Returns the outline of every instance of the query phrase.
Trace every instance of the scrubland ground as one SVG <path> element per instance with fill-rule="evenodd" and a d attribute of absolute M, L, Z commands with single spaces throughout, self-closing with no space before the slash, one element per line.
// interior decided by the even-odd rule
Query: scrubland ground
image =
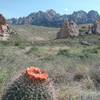
<path fill-rule="evenodd" d="M 13 34 L 10 40 L 6 42 L 0 42 L 0 96 L 1 96 L 8 83 L 13 79 L 17 77 L 19 73 L 23 71 L 26 68 L 32 65 L 42 68 L 48 71 L 49 75 L 53 80 L 55 84 L 55 86 L 58 91 L 58 99 L 61 100 L 100 100 L 100 49 L 100 35 L 87 35 L 71 38 L 63 39 L 59 40 L 61 39 L 56 40 L 56 34 L 59 29 L 55 28 L 38 27 L 34 26 L 23 26 L 19 25 L 21 26 L 13 26 L 13 27 L 17 34 L 13 36 Z"/>

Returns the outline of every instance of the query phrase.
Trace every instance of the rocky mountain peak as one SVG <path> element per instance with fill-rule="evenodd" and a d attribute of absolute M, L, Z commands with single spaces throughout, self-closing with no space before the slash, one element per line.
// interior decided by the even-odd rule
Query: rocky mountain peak
<path fill-rule="evenodd" d="M 51 16 L 55 16 L 57 13 L 52 9 L 49 10 L 48 9 L 46 13 L 50 14 Z"/>
<path fill-rule="evenodd" d="M 24 17 L 17 19 L 13 19 L 15 18 L 10 19 L 10 22 L 13 24 L 27 24 L 25 23 L 32 25 L 46 26 L 50 27 L 48 26 L 53 27 L 61 27 L 62 25 L 63 22 L 64 24 L 64 21 L 71 20 L 73 20 L 75 23 L 80 24 L 94 23 L 97 19 L 100 19 L 100 16 L 97 11 L 92 10 L 88 12 L 88 13 L 82 10 L 73 12 L 73 13 L 69 15 L 63 14 L 65 15 L 62 15 L 58 13 L 52 9 L 48 10 L 45 12 L 42 11 L 34 12 L 30 14 L 26 17 L 22 18 Z"/>
<path fill-rule="evenodd" d="M 92 10 L 88 12 L 88 15 L 93 16 L 99 16 L 99 13 L 96 11 Z"/>
<path fill-rule="evenodd" d="M 87 13 L 85 11 L 81 10 L 76 12 L 75 13 L 74 11 L 72 15 L 76 17 L 80 17 L 79 18 L 87 15 Z"/>
<path fill-rule="evenodd" d="M 100 19 L 100 16 L 98 12 L 93 10 L 89 11 L 87 15 L 88 19 L 88 22 L 91 23 L 95 23 L 96 20 Z"/>

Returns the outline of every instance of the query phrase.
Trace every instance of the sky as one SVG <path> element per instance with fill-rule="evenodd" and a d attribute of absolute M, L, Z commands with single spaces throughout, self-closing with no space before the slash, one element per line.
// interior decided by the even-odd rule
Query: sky
<path fill-rule="evenodd" d="M 16 18 L 26 16 L 33 12 L 36 12 L 40 10 L 45 11 L 49 9 L 53 9 L 57 12 L 63 14 L 70 14 L 74 11 L 84 10 L 84 11 L 88 12 L 90 10 L 95 10 L 99 12 L 100 15 L 100 0 L 0 0 L 0 13 L 4 15 L 6 18 L 10 18 L 14 17 Z"/>

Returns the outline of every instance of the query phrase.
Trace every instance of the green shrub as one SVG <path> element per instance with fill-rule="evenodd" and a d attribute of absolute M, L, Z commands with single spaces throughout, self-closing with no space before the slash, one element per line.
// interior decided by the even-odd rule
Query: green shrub
<path fill-rule="evenodd" d="M 60 49 L 57 55 L 61 55 L 70 56 L 69 50 L 65 49 L 61 50 Z"/>
<path fill-rule="evenodd" d="M 41 59 L 43 61 L 50 61 L 54 60 L 54 56 L 50 55 Z"/>
<path fill-rule="evenodd" d="M 99 53 L 97 52 L 99 51 L 95 48 L 91 49 L 85 49 L 81 52 L 89 54 L 87 53 L 96 54 Z"/>
<path fill-rule="evenodd" d="M 31 49 L 26 52 L 26 54 L 28 54 L 33 53 L 38 51 L 38 48 L 36 47 L 32 47 Z"/>
<path fill-rule="evenodd" d="M 9 41 L 0 41 L 0 43 L 2 46 L 6 46 L 9 45 Z"/>
<path fill-rule="evenodd" d="M 79 32 L 86 32 L 86 30 L 80 29 Z"/>
<path fill-rule="evenodd" d="M 36 47 L 34 47 L 30 50 L 33 52 L 39 51 L 38 50 L 38 48 Z"/>
<path fill-rule="evenodd" d="M 100 89 L 100 66 L 95 66 L 91 68 L 89 73 L 92 80 L 93 80 L 94 84 L 97 89 Z"/>
<path fill-rule="evenodd" d="M 17 42 L 13 45 L 18 46 L 21 44 L 18 42 Z"/>
<path fill-rule="evenodd" d="M 99 49 L 100 51 L 100 46 L 99 46 L 95 49 Z"/>
<path fill-rule="evenodd" d="M 90 56 L 92 56 L 87 53 L 82 53 L 77 56 L 81 59 L 86 59 L 90 57 Z"/>

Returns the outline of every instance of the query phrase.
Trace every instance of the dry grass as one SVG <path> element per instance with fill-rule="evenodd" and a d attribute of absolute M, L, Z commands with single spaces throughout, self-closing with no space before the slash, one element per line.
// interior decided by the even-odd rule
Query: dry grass
<path fill-rule="evenodd" d="M 14 37 L 8 42 L 0 42 L 0 94 L 2 94 L 4 89 L 11 79 L 17 74 L 20 70 L 24 69 L 29 66 L 34 65 L 38 67 L 40 67 L 48 71 L 49 72 L 49 76 L 52 78 L 55 83 L 55 85 L 59 92 L 59 100 L 99 100 L 100 95 L 100 91 L 98 90 L 97 90 L 94 79 L 99 78 L 99 71 L 95 69 L 100 67 L 100 36 L 98 35 L 93 35 L 81 36 L 73 38 L 64 39 L 60 40 L 54 40 L 56 35 L 55 33 L 59 30 L 55 28 L 50 28 L 31 26 L 14 26 L 18 34 L 18 36 Z M 85 40 L 92 44 L 91 46 L 83 45 L 79 42 Z M 32 39 L 31 40 L 31 38 L 38 37 L 36 40 Z"/>

